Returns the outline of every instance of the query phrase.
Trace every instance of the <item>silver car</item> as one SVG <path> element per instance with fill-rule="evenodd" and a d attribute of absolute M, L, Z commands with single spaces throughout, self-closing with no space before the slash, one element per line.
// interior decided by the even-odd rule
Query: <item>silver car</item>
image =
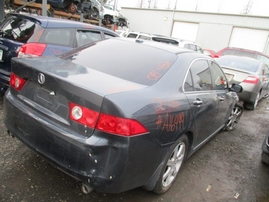
<path fill-rule="evenodd" d="M 269 70 L 267 65 L 262 62 L 258 60 L 246 57 L 235 56 L 231 55 L 227 55 L 221 57 L 216 60 L 222 68 L 230 84 L 231 83 L 235 83 L 240 84 L 243 88 L 243 92 L 238 93 L 239 99 L 244 102 L 245 108 L 254 110 L 257 105 L 259 100 L 264 97 L 268 96 L 268 92 L 269 90 L 268 86 L 269 80 Z"/>

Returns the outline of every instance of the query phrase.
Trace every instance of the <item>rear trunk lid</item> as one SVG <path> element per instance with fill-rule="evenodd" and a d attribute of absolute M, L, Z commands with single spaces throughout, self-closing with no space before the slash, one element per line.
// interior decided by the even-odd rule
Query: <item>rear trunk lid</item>
<path fill-rule="evenodd" d="M 240 70 L 233 68 L 225 66 L 222 66 L 222 68 L 229 82 L 233 82 L 234 83 L 239 84 L 243 81 L 249 76 L 251 75 L 251 73 L 247 71 Z"/>
<path fill-rule="evenodd" d="M 83 125 L 70 121 L 69 114 L 69 103 L 71 102 L 95 111 L 100 112 L 103 100 L 106 95 L 115 93 L 144 88 L 144 85 L 139 84 L 125 80 L 76 64 L 70 62 L 59 58 L 44 58 L 14 58 L 12 61 L 12 72 L 18 76 L 27 80 L 26 84 L 19 92 L 12 88 L 11 89 L 11 93 L 19 98 L 20 102 L 24 103 L 43 116 L 52 119 L 66 127 L 70 127 L 74 130 L 87 136 L 91 135 L 94 129 L 88 129 L 85 135 L 85 128 Z"/>

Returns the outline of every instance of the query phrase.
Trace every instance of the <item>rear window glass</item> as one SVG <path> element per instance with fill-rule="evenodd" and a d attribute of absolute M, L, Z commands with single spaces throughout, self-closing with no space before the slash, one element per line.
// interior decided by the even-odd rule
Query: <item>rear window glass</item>
<path fill-rule="evenodd" d="M 19 42 L 23 43 L 32 42 L 37 42 L 42 34 L 43 32 L 43 28 L 37 24 L 27 19 L 15 17 L 11 17 L 6 19 L 7 20 L 3 22 L 1 29 L 1 37 L 13 40 Z"/>
<path fill-rule="evenodd" d="M 221 65 L 219 66 L 223 66 L 230 67 L 242 70 L 253 72 L 257 72 L 258 68 L 260 64 L 261 63 L 257 60 L 247 59 L 238 57 L 230 58 L 232 57 L 225 58 L 227 57 L 221 57 L 215 60 Z"/>
<path fill-rule="evenodd" d="M 239 51 L 235 50 L 226 50 L 220 55 L 237 55 L 235 54 Z"/>
<path fill-rule="evenodd" d="M 241 56 L 252 57 L 250 58 L 255 58 L 255 54 L 250 52 L 239 51 L 237 55 Z"/>
<path fill-rule="evenodd" d="M 72 53 L 72 51 L 61 56 L 61 57 L 71 61 L 76 64 L 92 69 L 117 77 L 123 79 L 133 82 L 145 85 L 151 85 L 155 83 L 162 77 L 175 61 L 177 57 L 176 55 L 166 51 L 141 44 L 137 44 L 116 40 L 118 41 L 116 44 L 114 39 L 109 39 L 95 44 L 79 52 Z"/>

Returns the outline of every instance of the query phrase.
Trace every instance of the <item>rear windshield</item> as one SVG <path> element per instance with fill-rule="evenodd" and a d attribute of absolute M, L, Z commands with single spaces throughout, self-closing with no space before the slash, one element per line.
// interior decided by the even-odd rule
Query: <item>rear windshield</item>
<path fill-rule="evenodd" d="M 221 65 L 219 66 L 223 66 L 230 67 L 242 70 L 253 72 L 257 72 L 258 69 L 260 65 L 260 62 L 257 60 L 248 59 L 237 57 L 232 57 L 234 58 L 228 57 L 221 57 L 215 60 Z"/>
<path fill-rule="evenodd" d="M 2 38 L 5 38 L 13 40 L 19 42 L 23 43 L 32 42 L 37 42 L 42 34 L 43 32 L 43 28 L 37 24 L 27 19 L 22 18 L 14 16 L 12 16 L 3 21 L 1 25 L 1 29 L 0 34 Z"/>
<path fill-rule="evenodd" d="M 76 64 L 92 69 L 117 77 L 123 79 L 133 82 L 145 85 L 151 85 L 158 81 L 166 72 L 174 62 L 178 56 L 169 52 L 143 45 L 144 44 L 136 44 L 128 42 L 110 39 L 106 40 L 98 43 L 72 55 L 69 54 L 73 52 L 62 55 L 61 57 L 71 61 Z"/>

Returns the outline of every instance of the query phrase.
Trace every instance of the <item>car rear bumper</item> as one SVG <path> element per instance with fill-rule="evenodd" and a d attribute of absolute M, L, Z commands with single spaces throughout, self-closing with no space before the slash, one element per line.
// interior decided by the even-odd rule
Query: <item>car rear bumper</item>
<path fill-rule="evenodd" d="M 245 91 L 241 92 L 243 93 L 238 93 L 239 99 L 241 101 L 250 103 L 254 103 L 255 100 L 257 96 L 258 92 L 253 93 L 255 92 Z"/>
<path fill-rule="evenodd" d="M 145 139 L 145 135 L 138 136 L 130 138 L 112 135 L 97 131 L 90 137 L 86 137 L 75 132 L 37 113 L 30 107 L 19 101 L 16 97 L 12 96 L 9 89 L 5 95 L 4 112 L 4 122 L 8 130 L 16 137 L 29 147 L 58 168 L 78 180 L 89 184 L 95 191 L 110 193 L 117 193 L 145 185 L 150 179 L 152 175 L 162 162 L 162 156 L 165 153 L 154 143 Z"/>

